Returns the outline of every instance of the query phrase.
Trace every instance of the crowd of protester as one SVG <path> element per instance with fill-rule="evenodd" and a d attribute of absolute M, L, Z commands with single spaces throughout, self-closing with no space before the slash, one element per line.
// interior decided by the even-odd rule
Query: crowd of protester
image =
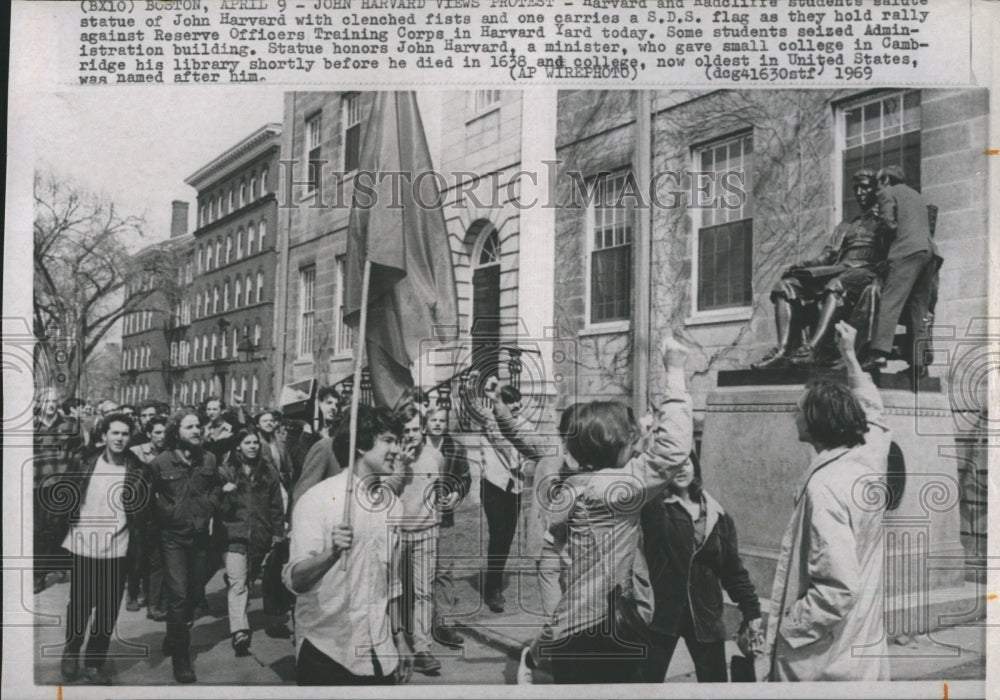
<path fill-rule="evenodd" d="M 417 392 L 397 410 L 359 406 L 353 418 L 331 387 L 319 391 L 317 424 L 288 420 L 271 407 L 249 412 L 216 399 L 172 411 L 156 401 L 131 408 L 102 401 L 92 415 L 46 391 L 36 417 L 35 499 L 36 593 L 49 583 L 70 576 L 69 614 L 61 671 L 65 681 L 111 682 L 103 666 L 123 596 L 126 609 L 165 623 L 163 649 L 180 684 L 197 680 L 189 653 L 191 629 L 211 576 L 224 569 L 231 643 L 236 656 L 249 655 L 253 636 L 247 613 L 253 582 L 262 576 L 268 629 L 284 628 L 296 646 L 296 680 L 304 686 L 405 683 L 413 671 L 434 675 L 442 669 L 431 642 L 458 648 L 465 642 L 450 619 L 458 604 L 450 562 L 458 553 L 455 516 L 478 471 L 489 544 L 479 587 L 483 606 L 496 615 L 505 611 L 504 575 L 526 488 L 531 495 L 525 535 L 527 554 L 535 563 L 544 621 L 540 635 L 522 651 L 517 682 L 530 683 L 536 668 L 548 668 L 556 683 L 663 682 L 679 639 L 684 639 L 700 682 L 727 682 L 723 590 L 743 614 L 736 641 L 745 661 L 739 674 L 779 680 L 886 679 L 885 654 L 863 663 L 851 657 L 852 644 L 882 645 L 882 523 L 878 513 L 859 510 L 850 497 L 852 481 L 884 470 L 889 445 L 877 392 L 854 354 L 855 330 L 843 322 L 835 327 L 850 386 L 821 381 L 807 386 L 794 411 L 800 440 L 813 446 L 818 456 L 806 469 L 781 551 L 766 628 L 756 590 L 740 558 L 736 523 L 700 483 L 694 452 L 691 404 L 684 373 L 687 350 L 671 337 L 662 346 L 666 385 L 656 414 L 639 422 L 626 405 L 611 401 L 576 402 L 563 410 L 558 422 L 559 448 L 551 451 L 522 414 L 519 390 L 490 378 L 480 396 L 470 391 L 458 396 L 478 425 L 479 442 L 451 437 L 448 412 Z"/>

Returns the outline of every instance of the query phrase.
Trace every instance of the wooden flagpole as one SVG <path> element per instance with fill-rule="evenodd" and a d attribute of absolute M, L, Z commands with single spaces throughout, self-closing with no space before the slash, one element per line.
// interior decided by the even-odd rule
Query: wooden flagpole
<path fill-rule="evenodd" d="M 347 471 L 346 499 L 344 524 L 350 526 L 352 518 L 353 500 L 353 480 L 356 455 L 358 412 L 360 402 L 362 365 L 365 346 L 365 341 L 368 307 L 368 301 L 371 271 L 371 261 L 366 258 L 363 275 L 360 314 L 360 318 L 356 342 L 350 420 L 350 437 L 349 441 L 350 453 Z"/>

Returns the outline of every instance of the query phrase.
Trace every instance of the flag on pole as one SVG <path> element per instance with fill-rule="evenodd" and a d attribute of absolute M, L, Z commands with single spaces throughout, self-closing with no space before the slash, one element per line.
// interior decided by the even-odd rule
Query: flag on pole
<path fill-rule="evenodd" d="M 393 407 L 414 383 L 410 368 L 427 342 L 440 338 L 443 331 L 453 337 L 457 330 L 457 304 L 454 274 L 437 179 L 433 170 L 415 92 L 377 92 L 363 139 L 350 216 L 347 247 L 344 322 L 356 329 L 359 324 L 365 261 L 371 262 L 365 346 L 376 405 Z"/>

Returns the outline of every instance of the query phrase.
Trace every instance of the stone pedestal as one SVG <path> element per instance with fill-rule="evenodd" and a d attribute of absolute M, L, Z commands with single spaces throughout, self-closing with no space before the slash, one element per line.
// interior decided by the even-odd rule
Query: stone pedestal
<path fill-rule="evenodd" d="M 885 543 L 886 626 L 889 636 L 922 633 L 976 613 L 967 607 L 979 608 L 964 587 L 964 552 L 959 538 L 960 496 L 957 461 L 953 456 L 955 423 L 946 397 L 938 391 L 913 391 L 884 387 L 881 392 L 886 408 L 885 420 L 893 432 L 894 447 L 888 470 L 894 508 L 885 511 L 886 538 Z M 736 377 L 720 377 L 719 387 L 708 395 L 701 452 L 702 476 L 707 490 L 715 496 L 735 520 L 743 559 L 761 598 L 769 597 L 782 537 L 793 508 L 794 490 L 814 454 L 811 447 L 798 441 L 793 414 L 796 402 L 803 392 L 803 384 L 746 385 Z M 886 494 L 858 490 L 854 497 L 877 508 L 885 502 Z"/>

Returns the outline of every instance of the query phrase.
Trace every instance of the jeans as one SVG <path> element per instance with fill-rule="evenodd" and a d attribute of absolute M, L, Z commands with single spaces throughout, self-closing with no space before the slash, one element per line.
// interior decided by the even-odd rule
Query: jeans
<path fill-rule="evenodd" d="M 104 664 L 121 605 L 125 582 L 126 566 L 125 557 L 101 559 L 72 555 L 71 566 L 70 597 L 67 611 L 66 652 L 77 654 L 81 650 L 91 617 L 90 636 L 84 656 L 85 665 L 99 668 Z"/>
<path fill-rule="evenodd" d="M 347 669 L 317 649 L 307 639 L 303 641 L 296 660 L 296 676 L 297 684 L 302 686 L 321 685 L 394 685 L 394 676 L 378 674 L 371 676 L 359 676 L 352 673 Z M 378 669 L 377 660 L 374 666 Z"/>
<path fill-rule="evenodd" d="M 195 607 L 203 593 L 206 557 L 208 546 L 208 535 L 195 536 L 190 543 L 184 543 L 166 535 L 161 540 L 163 555 L 164 573 L 167 613 L 167 633 L 176 649 L 187 649 L 190 637 L 188 627 L 193 621 Z"/>
<path fill-rule="evenodd" d="M 645 650 L 619 642 L 602 624 L 553 643 L 542 643 L 541 648 L 541 657 L 551 659 L 553 680 L 557 684 L 634 683 L 643 682 L 642 672 Z"/>
<path fill-rule="evenodd" d="M 503 586 L 503 575 L 510 549 L 514 539 L 520 511 L 520 494 L 510 492 L 500 488 L 486 480 L 481 480 L 481 499 L 487 521 L 489 535 L 487 557 L 487 567 L 483 594 L 487 596 L 501 593 Z"/>
<path fill-rule="evenodd" d="M 259 572 L 260 562 L 256 557 L 249 557 L 244 553 L 228 551 L 224 555 L 225 568 L 228 579 L 228 587 L 227 596 L 230 633 L 250 629 L 247 614 L 252 584 Z"/>

